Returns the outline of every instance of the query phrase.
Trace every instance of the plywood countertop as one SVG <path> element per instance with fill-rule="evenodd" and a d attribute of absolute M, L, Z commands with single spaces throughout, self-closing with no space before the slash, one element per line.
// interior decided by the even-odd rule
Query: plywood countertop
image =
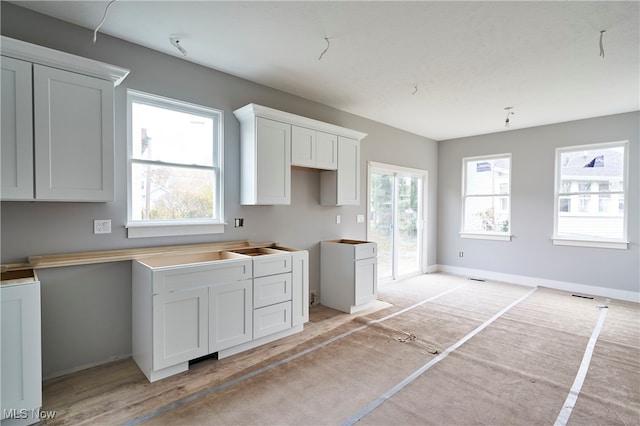
<path fill-rule="evenodd" d="M 41 255 L 28 256 L 27 262 L 2 264 L 1 268 L 2 272 L 17 270 L 36 269 L 103 263 L 140 259 L 157 255 L 184 254 L 190 254 L 260 247 L 274 247 L 277 242 L 266 242 L 258 243 L 246 241 L 225 242 L 151 247 L 97 251 Z"/>

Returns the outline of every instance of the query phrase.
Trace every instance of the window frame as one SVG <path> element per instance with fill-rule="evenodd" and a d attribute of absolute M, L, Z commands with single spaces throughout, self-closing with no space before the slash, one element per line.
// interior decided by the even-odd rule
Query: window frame
<path fill-rule="evenodd" d="M 499 241 L 511 241 L 512 219 L 511 210 L 512 202 L 511 198 L 512 190 L 512 153 L 502 153 L 500 154 L 495 154 L 479 156 L 467 157 L 462 158 L 462 179 L 461 202 L 461 230 L 459 234 L 461 238 L 494 240 Z M 476 197 L 479 195 L 469 195 L 467 192 L 467 164 L 470 162 L 476 162 L 484 160 L 500 160 L 502 159 L 508 159 L 509 165 L 509 169 L 508 186 L 509 190 L 507 194 L 500 193 L 499 191 L 485 196 L 490 197 L 495 197 L 499 199 L 507 197 L 509 224 L 509 229 L 507 232 L 485 231 L 466 231 L 465 224 L 466 201 L 467 197 Z"/>
<path fill-rule="evenodd" d="M 554 196 L 554 224 L 552 241 L 554 245 L 620 249 L 628 249 L 628 190 L 629 184 L 628 180 L 629 168 L 629 140 L 622 140 L 620 141 L 608 142 L 569 146 L 556 148 L 555 161 Z M 592 191 L 591 185 L 589 194 L 598 195 L 598 203 L 600 203 L 602 195 L 610 195 L 614 193 L 622 193 L 624 202 L 623 207 L 623 238 L 610 238 L 587 236 L 583 237 L 558 234 L 559 208 L 560 197 L 566 197 L 574 192 L 563 192 L 559 191 L 562 185 L 561 162 L 562 153 L 586 150 L 594 150 L 612 148 L 623 147 L 624 151 L 622 163 L 623 167 L 622 175 L 623 183 L 621 191 Z M 574 194 L 580 196 L 580 192 Z"/>
<path fill-rule="evenodd" d="M 128 238 L 160 237 L 171 236 L 199 235 L 224 233 L 224 227 L 226 223 L 224 219 L 224 111 L 214 108 L 131 89 L 127 89 L 127 221 L 125 226 Z M 170 110 L 212 117 L 217 119 L 218 125 L 214 132 L 217 141 L 213 142 L 215 151 L 213 169 L 216 183 L 214 190 L 216 195 L 213 200 L 214 214 L 219 219 L 169 220 L 132 220 L 132 166 L 137 161 L 133 157 L 132 122 L 132 106 L 133 102 Z M 144 160 L 144 164 L 150 164 L 155 162 L 159 165 L 168 165 L 162 161 Z M 199 165 L 193 169 L 203 169 Z M 187 164 L 186 168 L 190 168 Z"/>

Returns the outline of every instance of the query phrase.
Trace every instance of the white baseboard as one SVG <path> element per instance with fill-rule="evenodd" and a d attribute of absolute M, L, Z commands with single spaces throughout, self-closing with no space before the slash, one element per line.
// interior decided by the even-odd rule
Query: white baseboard
<path fill-rule="evenodd" d="M 43 377 L 43 380 L 46 380 L 70 374 L 78 372 L 87 369 L 110 363 L 112 362 L 131 357 L 131 353 L 126 354 L 109 356 L 109 358 L 99 361 L 75 367 L 71 369 L 55 372 L 47 374 Z"/>
<path fill-rule="evenodd" d="M 438 265 L 428 265 L 426 269 L 426 273 L 430 273 L 437 272 L 438 270 Z"/>
<path fill-rule="evenodd" d="M 437 265 L 437 271 L 474 278 L 487 279 L 522 285 L 532 287 L 545 287 L 588 295 L 600 296 L 608 298 L 640 303 L 640 292 L 636 292 L 624 290 L 601 287 L 534 277 L 510 274 L 445 265 Z"/>

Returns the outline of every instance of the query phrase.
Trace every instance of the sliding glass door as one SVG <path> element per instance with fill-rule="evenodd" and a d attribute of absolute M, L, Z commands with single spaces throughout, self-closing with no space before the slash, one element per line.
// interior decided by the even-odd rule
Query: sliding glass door
<path fill-rule="evenodd" d="M 396 279 L 406 276 L 422 273 L 423 220 L 423 191 L 426 178 L 426 171 L 417 170 L 377 163 L 369 163 L 369 206 L 368 239 L 377 243 L 378 247 L 378 280 L 383 281 Z"/>

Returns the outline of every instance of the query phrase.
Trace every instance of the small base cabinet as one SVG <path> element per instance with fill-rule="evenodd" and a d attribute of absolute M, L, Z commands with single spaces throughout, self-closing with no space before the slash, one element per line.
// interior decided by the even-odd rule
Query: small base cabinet
<path fill-rule="evenodd" d="M 39 411 L 42 405 L 41 325 L 40 283 L 34 270 L 2 272 L 2 282 L 0 287 L 1 313 L 1 391 L 2 425 L 29 425 L 40 421 Z"/>
<path fill-rule="evenodd" d="M 321 241 L 321 274 L 320 303 L 325 306 L 351 314 L 364 309 L 377 298 L 377 245 L 373 242 L 341 239 L 341 240 Z"/>
<path fill-rule="evenodd" d="M 191 255 L 169 256 L 157 256 L 134 261 L 132 266 L 133 330 L 133 358 L 150 382 L 187 370 L 190 360 L 216 353 L 220 359 L 302 330 L 303 323 L 308 321 L 308 306 L 306 314 L 299 309 L 303 299 L 308 301 L 308 255 L 306 251 L 260 247 Z"/>

